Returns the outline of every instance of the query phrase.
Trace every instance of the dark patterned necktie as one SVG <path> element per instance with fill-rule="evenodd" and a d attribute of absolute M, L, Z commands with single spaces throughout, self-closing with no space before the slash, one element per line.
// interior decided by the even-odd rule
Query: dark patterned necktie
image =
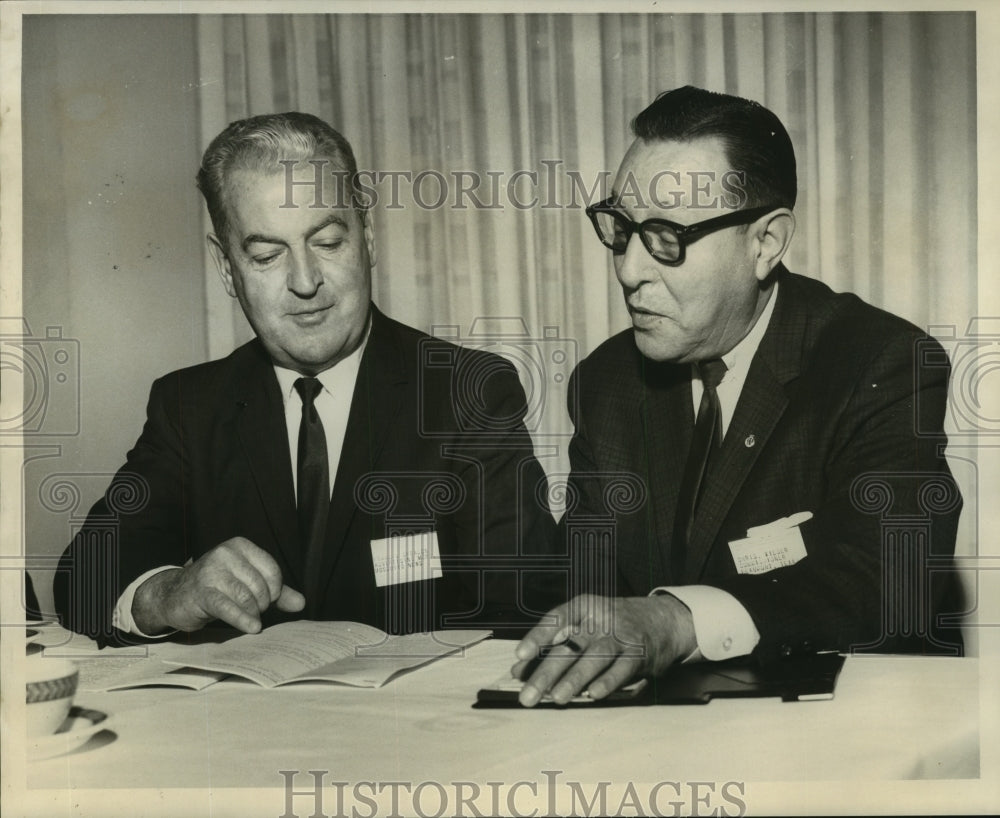
<path fill-rule="evenodd" d="M 306 603 L 306 613 L 311 618 L 317 618 L 320 610 L 319 584 L 326 525 L 330 502 L 329 470 L 325 432 L 314 402 L 323 385 L 316 378 L 299 378 L 294 385 L 302 401 L 302 414 L 298 439 L 297 486 L 297 503 Z"/>
<path fill-rule="evenodd" d="M 716 389 L 728 368 L 720 358 L 697 363 L 703 386 L 703 391 L 695 424 L 691 447 L 684 469 L 680 490 L 671 545 L 671 569 L 672 581 L 679 584 L 683 582 L 687 549 L 693 520 L 710 454 L 722 441 L 722 426 L 721 409 Z"/>

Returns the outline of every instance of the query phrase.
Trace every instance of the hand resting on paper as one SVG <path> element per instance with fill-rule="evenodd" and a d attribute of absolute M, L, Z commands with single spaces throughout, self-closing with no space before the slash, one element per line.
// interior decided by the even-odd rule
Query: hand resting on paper
<path fill-rule="evenodd" d="M 586 689 L 592 698 L 600 699 L 640 676 L 662 674 L 675 662 L 689 655 L 697 645 L 690 610 L 674 596 L 666 594 L 652 597 L 621 598 L 581 595 L 555 608 L 520 641 L 515 651 L 517 661 L 511 670 L 513 677 L 526 680 L 519 696 L 520 704 L 533 707 L 548 692 L 557 704 L 564 704 Z"/>
<path fill-rule="evenodd" d="M 301 593 L 283 584 L 280 568 L 269 554 L 245 538 L 237 537 L 225 541 L 185 567 L 166 570 L 152 576 L 137 589 L 133 602 L 132 615 L 137 627 L 145 634 L 153 635 L 170 630 L 195 631 L 215 620 L 220 620 L 246 633 L 258 633 L 261 629 L 261 614 L 273 604 L 282 611 L 293 612 L 304 609 L 305 599 Z"/>

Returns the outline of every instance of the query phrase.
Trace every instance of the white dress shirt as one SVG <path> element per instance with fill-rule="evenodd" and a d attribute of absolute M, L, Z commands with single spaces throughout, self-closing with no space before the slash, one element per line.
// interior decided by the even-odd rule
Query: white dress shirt
<path fill-rule="evenodd" d="M 314 401 L 326 435 L 331 494 L 334 486 L 348 421 L 351 403 L 363 353 L 368 341 L 371 325 L 370 318 L 363 340 L 356 350 L 333 366 L 315 376 L 323 386 Z M 297 466 L 299 426 L 301 422 L 302 401 L 293 383 L 303 375 L 296 371 L 273 365 L 283 400 L 293 483 L 297 497 Z M 151 575 L 180 566 L 162 566 L 147 571 L 127 586 L 116 604 L 112 620 L 114 627 L 131 634 L 150 638 L 138 629 L 132 617 L 132 605 L 136 591 Z M 168 636 L 170 632 L 156 636 Z"/>
<path fill-rule="evenodd" d="M 330 489 L 332 493 L 346 431 L 352 398 L 367 338 L 356 351 L 333 367 L 314 376 L 322 383 L 322 388 L 315 398 L 314 403 L 323 426 L 326 438 L 330 480 Z M 302 375 L 297 372 L 274 365 L 275 371 L 283 399 L 293 482 L 297 497 L 297 465 L 299 428 L 301 423 L 302 403 L 300 395 L 293 385 Z"/>
<path fill-rule="evenodd" d="M 662 586 L 654 589 L 650 594 L 670 593 L 686 605 L 691 611 L 698 648 L 683 661 L 692 661 L 703 658 L 714 661 L 750 654 L 759 641 L 760 635 L 744 606 L 728 592 L 706 585 Z M 717 388 L 721 411 L 723 436 L 727 431 L 743 388 L 750 365 L 772 316 L 779 284 L 775 283 L 768 302 L 752 329 L 730 352 L 721 357 L 728 368 Z M 704 391 L 697 366 L 692 364 L 692 397 L 696 414 Z"/>

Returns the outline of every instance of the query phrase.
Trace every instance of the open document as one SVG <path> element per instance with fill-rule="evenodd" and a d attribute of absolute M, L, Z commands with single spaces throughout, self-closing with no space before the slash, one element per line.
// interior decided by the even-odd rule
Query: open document
<path fill-rule="evenodd" d="M 491 630 L 452 630 L 393 636 L 367 624 L 339 621 L 295 621 L 272 626 L 259 633 L 240 636 L 222 643 L 172 647 L 168 653 L 151 662 L 150 675 L 133 666 L 123 679 L 105 686 L 106 690 L 152 685 L 172 685 L 201 688 L 228 675 L 241 677 L 268 688 L 296 682 L 325 681 L 361 687 L 380 687 L 399 672 L 415 668 L 461 650 L 489 637 Z M 197 678 L 199 685 L 185 684 L 188 677 Z"/>

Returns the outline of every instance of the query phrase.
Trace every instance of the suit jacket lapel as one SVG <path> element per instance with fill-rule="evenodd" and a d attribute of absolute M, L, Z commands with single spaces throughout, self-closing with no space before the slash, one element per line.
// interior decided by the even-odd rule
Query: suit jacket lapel
<path fill-rule="evenodd" d="M 249 464 L 260 498 L 277 544 L 293 574 L 291 584 L 298 588 L 302 587 L 298 525 L 283 403 L 273 366 L 259 342 L 255 342 L 254 353 L 243 370 L 237 374 L 236 389 L 239 416 L 237 425 L 240 444 Z"/>
<path fill-rule="evenodd" d="M 719 531 L 733 503 L 759 456 L 765 447 L 788 402 L 785 386 L 799 374 L 808 318 L 791 281 L 780 268 L 777 274 L 782 282 L 770 323 L 751 363 L 737 406 L 720 450 L 710 461 L 689 544 L 684 582 L 695 582 L 700 576 Z"/>
<path fill-rule="evenodd" d="M 691 442 L 694 424 L 694 414 L 690 382 L 690 369 L 689 365 L 657 364 L 643 359 L 644 394 L 645 400 L 640 408 L 643 439 L 641 445 L 645 460 L 645 468 L 652 512 L 648 533 L 650 541 L 658 544 L 660 562 L 656 576 L 643 579 L 662 585 L 662 577 L 672 577 L 669 544 L 675 516 L 683 467 Z M 672 580 L 679 582 L 679 577 Z"/>
<path fill-rule="evenodd" d="M 323 587 L 327 585 L 340 555 L 357 510 L 354 487 L 362 476 L 375 469 L 389 433 L 401 407 L 403 387 L 407 381 L 406 371 L 395 331 L 390 321 L 372 306 L 372 326 L 357 377 L 344 440 L 331 499 L 326 548 L 322 563 Z"/>

